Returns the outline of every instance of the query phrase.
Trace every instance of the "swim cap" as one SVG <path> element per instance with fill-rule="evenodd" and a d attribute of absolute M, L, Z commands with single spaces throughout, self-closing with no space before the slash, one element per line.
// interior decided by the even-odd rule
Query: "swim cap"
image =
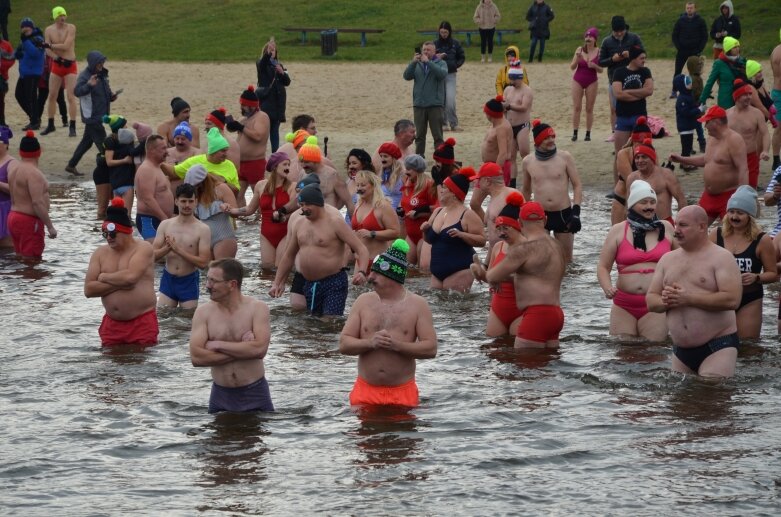
<path fill-rule="evenodd" d="M 747 185 L 742 185 L 735 191 L 728 201 L 727 206 L 727 210 L 734 209 L 740 210 L 755 218 L 758 216 L 757 193 L 753 188 Z"/>
<path fill-rule="evenodd" d="M 207 154 L 213 154 L 219 151 L 229 148 L 229 143 L 215 126 L 208 131 L 207 136 L 208 145 Z"/>
<path fill-rule="evenodd" d="M 627 202 L 627 208 L 630 209 L 638 202 L 644 199 L 649 198 L 657 199 L 657 196 L 654 190 L 649 183 L 643 180 L 635 180 L 630 187 L 630 193 Z"/>
<path fill-rule="evenodd" d="M 386 251 L 377 256 L 372 264 L 371 269 L 374 272 L 387 277 L 403 285 L 405 281 L 409 264 L 406 259 L 410 246 L 404 239 L 396 239 Z"/>
<path fill-rule="evenodd" d="M 67 16 L 67 12 L 64 8 L 60 6 L 57 6 L 52 9 L 52 16 L 53 20 L 57 20 L 60 16 Z"/>

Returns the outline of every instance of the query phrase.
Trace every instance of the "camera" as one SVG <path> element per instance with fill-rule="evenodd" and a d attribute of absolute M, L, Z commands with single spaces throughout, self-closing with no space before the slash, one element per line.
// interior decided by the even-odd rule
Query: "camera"
<path fill-rule="evenodd" d="M 405 213 L 404 209 L 400 206 L 396 208 L 396 212 L 397 216 L 401 218 L 405 217 Z"/>

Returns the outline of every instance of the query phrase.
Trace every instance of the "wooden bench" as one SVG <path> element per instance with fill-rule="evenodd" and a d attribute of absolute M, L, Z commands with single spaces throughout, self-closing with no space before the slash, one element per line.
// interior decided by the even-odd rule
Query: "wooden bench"
<path fill-rule="evenodd" d="M 355 28 L 335 28 L 331 27 L 319 28 L 309 27 L 305 28 L 287 27 L 282 30 L 288 32 L 300 32 L 301 36 L 301 44 L 307 44 L 307 34 L 311 32 L 315 32 L 319 33 L 328 30 L 335 30 L 342 33 L 361 33 L 361 47 L 366 47 L 366 34 L 369 33 L 378 34 L 386 31 L 383 29 Z"/>
<path fill-rule="evenodd" d="M 472 38 L 472 34 L 476 34 L 479 35 L 479 31 L 476 27 L 475 29 L 463 30 L 454 30 L 453 35 L 465 35 L 466 37 L 465 46 L 471 46 Z M 502 38 L 503 34 L 517 34 L 521 32 L 521 30 L 515 29 L 496 29 L 495 32 L 497 39 L 497 45 L 502 45 Z M 417 33 L 424 35 L 432 35 L 439 36 L 439 30 L 418 30 Z"/>

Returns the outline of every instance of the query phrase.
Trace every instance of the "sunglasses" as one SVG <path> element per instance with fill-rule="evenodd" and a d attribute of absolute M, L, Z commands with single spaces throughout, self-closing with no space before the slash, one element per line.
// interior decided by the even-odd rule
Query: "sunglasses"
<path fill-rule="evenodd" d="M 115 239 L 117 235 L 118 232 L 116 230 L 114 231 L 109 231 L 103 230 L 102 233 L 103 238 L 105 239 L 109 237 L 112 239 Z"/>

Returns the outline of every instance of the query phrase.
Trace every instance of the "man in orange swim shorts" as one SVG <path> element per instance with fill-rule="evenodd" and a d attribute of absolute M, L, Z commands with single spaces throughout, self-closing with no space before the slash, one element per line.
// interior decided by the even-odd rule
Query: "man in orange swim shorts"
<path fill-rule="evenodd" d="M 437 351 L 437 339 L 431 311 L 425 299 L 406 290 L 404 286 L 408 265 L 406 256 L 409 246 L 405 240 L 397 239 L 388 249 L 374 260 L 368 279 L 375 291 L 362 294 L 356 300 L 342 331 L 340 341 L 340 353 L 347 355 L 358 355 L 358 376 L 350 396 L 350 405 L 389 405 L 415 408 L 419 403 L 418 388 L 415 381 L 416 359 L 435 358 Z"/>

